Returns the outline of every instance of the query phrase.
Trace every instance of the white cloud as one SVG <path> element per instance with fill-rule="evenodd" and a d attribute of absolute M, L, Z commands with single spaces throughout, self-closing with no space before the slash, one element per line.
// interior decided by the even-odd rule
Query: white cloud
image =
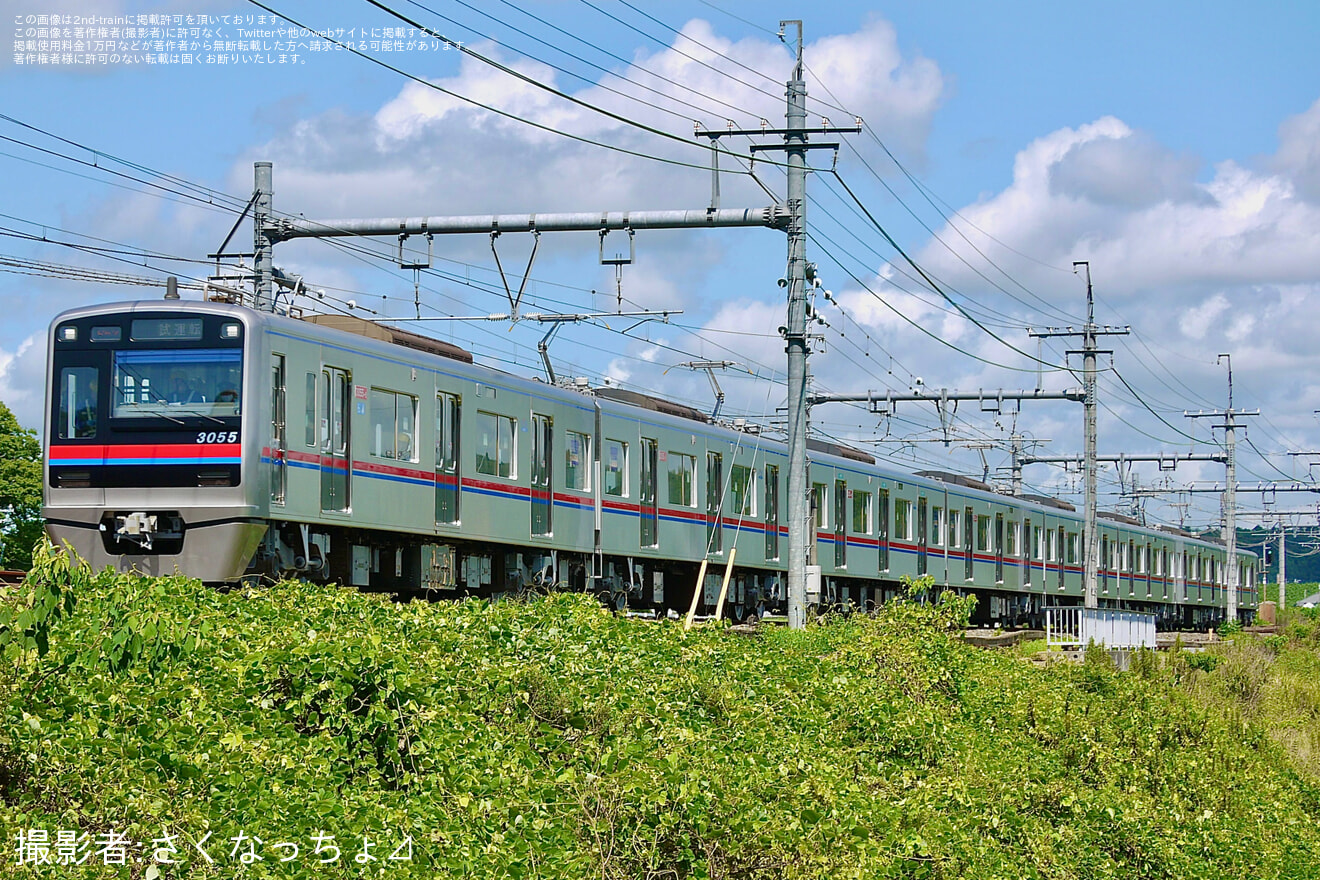
<path fill-rule="evenodd" d="M 1309 109 L 1284 121 L 1279 128 L 1280 146 L 1274 158 L 1274 167 L 1293 180 L 1300 194 L 1311 201 L 1320 203 L 1320 100 L 1317 100 Z"/>
<path fill-rule="evenodd" d="M 20 342 L 13 352 L 0 347 L 0 397 L 15 415 L 21 425 L 41 431 L 43 423 L 44 397 L 44 382 L 46 363 L 46 334 L 41 332 L 32 334 Z"/>
<path fill-rule="evenodd" d="M 278 156 L 275 183 L 279 207 L 316 216 L 578 210 L 632 210 L 656 207 L 700 207 L 709 199 L 709 175 L 701 169 L 666 166 L 563 137 L 488 112 L 428 86 L 411 81 L 375 113 L 362 117 L 335 111 L 293 123 L 251 158 Z M 778 126 L 783 116 L 783 84 L 792 62 L 780 43 L 757 39 L 727 40 L 700 19 L 688 22 L 672 47 L 637 56 L 633 65 L 614 76 L 584 87 L 535 60 L 511 57 L 495 46 L 477 45 L 472 48 L 525 75 L 624 117 L 677 135 L 675 142 L 572 103 L 465 55 L 454 75 L 433 80 L 434 85 L 543 125 L 641 154 L 706 166 L 709 155 L 691 137 L 691 119 L 716 128 L 730 118 L 741 127 L 755 127 L 763 117 Z M 934 61 L 902 56 L 892 26 L 876 18 L 855 33 L 827 37 L 808 46 L 810 57 L 820 59 L 815 71 L 831 83 L 843 104 L 887 132 L 909 152 L 919 153 L 945 84 Z M 762 204 L 766 198 L 753 183 L 736 175 L 725 175 L 725 203 Z M 234 168 L 231 186 L 239 192 L 251 186 L 250 161 Z M 833 124 L 851 123 L 834 112 Z M 767 80 L 748 70 L 767 71 Z"/>
<path fill-rule="evenodd" d="M 1183 312 L 1180 322 L 1180 328 L 1183 334 L 1194 340 L 1200 340 L 1204 338 L 1212 323 L 1218 320 L 1230 307 L 1227 297 L 1222 293 L 1217 293 L 1201 304 L 1187 309 Z"/>

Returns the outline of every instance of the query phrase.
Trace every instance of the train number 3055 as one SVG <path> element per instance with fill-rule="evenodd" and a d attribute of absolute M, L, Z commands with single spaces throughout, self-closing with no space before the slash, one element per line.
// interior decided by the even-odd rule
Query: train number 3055
<path fill-rule="evenodd" d="M 239 432 L 235 431 L 231 431 L 227 432 L 223 431 L 199 432 L 196 438 L 196 443 L 200 444 L 213 443 L 233 443 L 238 442 Z"/>

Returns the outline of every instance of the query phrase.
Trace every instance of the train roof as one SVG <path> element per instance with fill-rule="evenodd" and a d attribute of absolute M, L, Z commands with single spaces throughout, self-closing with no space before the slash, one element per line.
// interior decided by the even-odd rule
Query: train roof
<path fill-rule="evenodd" d="M 1073 504 L 1064 500 L 1051 496 L 1026 493 L 1018 497 L 1024 500 L 1040 505 L 1070 512 L 1075 512 L 1077 508 Z"/>
<path fill-rule="evenodd" d="M 1191 538 L 1197 537 L 1193 533 L 1179 527 L 1167 525 L 1159 525 L 1155 527 L 1159 531 L 1182 537 Z"/>
<path fill-rule="evenodd" d="M 473 354 L 460 347 L 446 342 L 391 326 L 350 315 L 334 314 L 308 314 L 301 319 L 306 322 L 341 330 L 423 352 L 449 358 L 470 364 L 474 363 Z"/>
<path fill-rule="evenodd" d="M 808 450 L 819 452 L 843 458 L 849 460 L 873 465 L 877 462 L 873 456 L 860 450 L 839 443 L 808 438 L 806 443 Z"/>
<path fill-rule="evenodd" d="M 619 388 L 602 388 L 594 389 L 594 394 L 600 398 L 610 400 L 677 417 L 708 424 L 709 419 L 705 414 L 693 408 L 657 397 Z"/>
<path fill-rule="evenodd" d="M 985 482 L 966 476 L 938 470 L 918 471 L 913 475 L 982 491 L 994 493 L 993 487 Z"/>
<path fill-rule="evenodd" d="M 1145 527 L 1138 519 L 1126 515 L 1111 511 L 1097 511 L 1096 516 L 1099 518 L 1129 525 Z"/>

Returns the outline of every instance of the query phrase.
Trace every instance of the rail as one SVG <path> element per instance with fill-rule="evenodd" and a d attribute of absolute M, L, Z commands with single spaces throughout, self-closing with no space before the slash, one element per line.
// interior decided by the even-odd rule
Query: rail
<path fill-rule="evenodd" d="M 1052 647 L 1083 647 L 1092 642 L 1110 649 L 1156 648 L 1155 615 L 1137 612 L 1105 609 L 1089 609 L 1078 607 L 1046 607 L 1046 632 L 1047 644 Z"/>

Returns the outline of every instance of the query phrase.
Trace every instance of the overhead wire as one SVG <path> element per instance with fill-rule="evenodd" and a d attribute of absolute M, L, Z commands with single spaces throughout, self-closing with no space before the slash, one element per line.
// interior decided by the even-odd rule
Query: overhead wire
<path fill-rule="evenodd" d="M 452 0 L 457 4 L 511 30 L 592 68 L 604 75 L 615 78 L 665 99 L 701 112 L 709 113 L 711 109 L 700 107 L 675 95 L 645 84 L 538 38 L 530 33 L 463 0 Z M 564 36 L 591 48 L 605 56 L 712 103 L 740 113 L 746 109 L 694 89 L 667 76 L 660 74 L 641 64 L 635 59 L 629 60 L 557 26 L 508 0 L 499 0 L 503 4 Z M 543 59 L 536 59 L 569 75 L 635 101 L 640 99 L 608 88 L 581 75 L 551 64 Z M 682 115 L 663 107 L 648 103 L 651 108 L 675 115 Z M 491 37 L 479 34 L 497 44 L 502 45 Z M 416 5 L 415 0 L 407 0 Z M 529 57 L 536 57 L 524 52 Z"/>
<path fill-rule="evenodd" d="M 708 170 L 706 166 L 646 153 L 565 131 L 518 115 L 446 88 L 379 59 L 351 45 L 339 41 L 325 34 L 318 34 L 319 37 L 363 59 L 406 78 L 420 85 L 476 107 L 547 133 L 621 154 L 678 167 Z M 300 28 L 311 30 L 307 25 L 256 0 L 246 0 L 251 4 Z M 699 147 L 688 139 L 665 133 L 666 137 Z M 515 71 L 513 74 L 520 77 L 525 76 Z"/>

